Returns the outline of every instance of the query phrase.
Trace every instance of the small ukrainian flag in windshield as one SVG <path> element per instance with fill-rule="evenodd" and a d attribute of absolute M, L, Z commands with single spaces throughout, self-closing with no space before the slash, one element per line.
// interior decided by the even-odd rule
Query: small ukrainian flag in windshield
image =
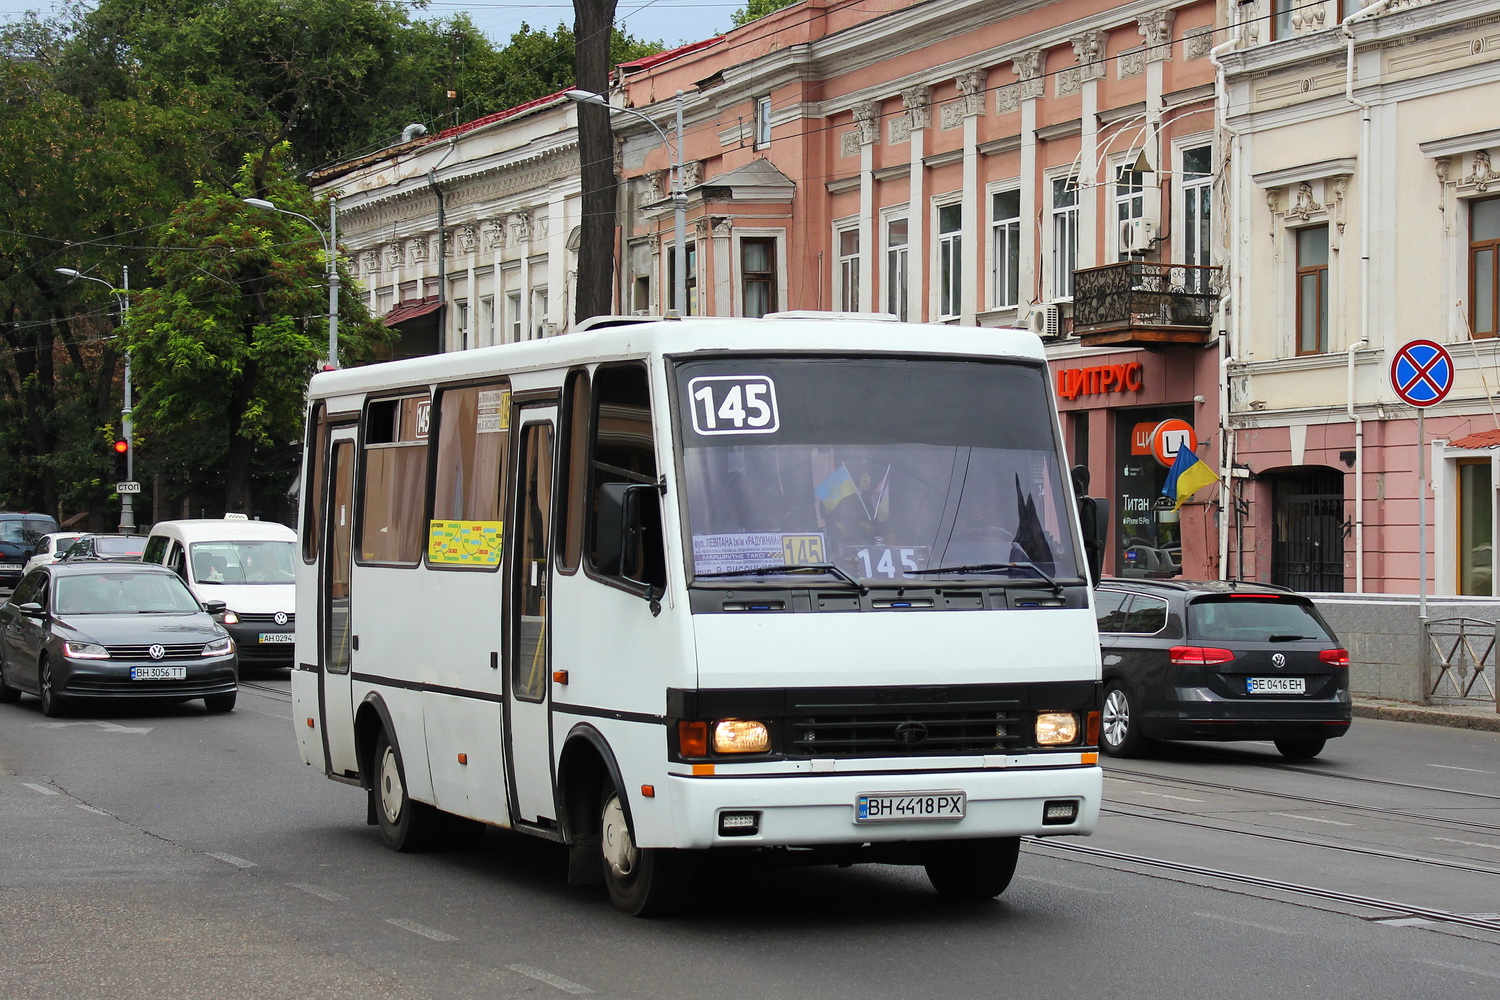
<path fill-rule="evenodd" d="M 831 475 L 815 487 L 815 494 L 826 512 L 831 512 L 841 501 L 858 492 L 854 479 L 845 465 L 841 464 Z"/>

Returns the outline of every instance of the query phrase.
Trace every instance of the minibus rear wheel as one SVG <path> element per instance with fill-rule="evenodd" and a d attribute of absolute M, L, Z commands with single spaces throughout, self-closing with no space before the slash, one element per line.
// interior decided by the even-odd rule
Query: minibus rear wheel
<path fill-rule="evenodd" d="M 686 852 L 668 849 L 637 847 L 629 816 L 621 796 L 611 783 L 606 782 L 602 791 L 600 811 L 600 841 L 604 880 L 616 909 L 634 916 L 655 916 L 671 913 L 681 905 L 691 878 L 691 860 Z"/>
<path fill-rule="evenodd" d="M 925 870 L 934 889 L 944 897 L 961 900 L 981 900 L 993 898 L 1003 893 L 1011 881 L 1017 864 L 1020 844 L 1019 836 L 970 840 L 940 841 L 929 845 Z"/>
<path fill-rule="evenodd" d="M 397 852 L 410 852 L 423 850 L 430 846 L 436 834 L 440 818 L 437 810 L 426 804 L 412 801 L 408 795 L 401 755 L 383 727 L 376 739 L 374 757 L 375 765 L 374 786 L 371 792 L 375 799 L 375 811 L 384 843 Z"/>

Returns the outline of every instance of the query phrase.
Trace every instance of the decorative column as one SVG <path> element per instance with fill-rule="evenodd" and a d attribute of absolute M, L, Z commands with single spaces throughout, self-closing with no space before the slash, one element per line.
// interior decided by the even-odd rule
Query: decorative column
<path fill-rule="evenodd" d="M 859 289 L 857 309 L 864 312 L 870 312 L 873 268 L 874 186 L 873 147 L 879 141 L 880 127 L 880 105 L 878 101 L 865 101 L 854 105 L 853 112 L 860 149 L 859 225 L 858 230 L 860 255 L 859 266 Z M 838 247 L 830 257 L 835 262 L 838 258 Z"/>
<path fill-rule="evenodd" d="M 1039 199 L 1045 180 L 1038 167 L 1037 100 L 1042 96 L 1044 84 L 1042 76 L 1043 51 L 1037 49 L 1017 54 L 1012 60 L 1012 68 L 1019 81 L 1011 99 L 1018 103 L 1021 116 L 1020 135 L 1021 174 L 1020 207 L 1022 220 L 1019 270 L 1022 288 L 1043 288 L 1042 297 L 1047 298 L 1046 287 L 1042 282 L 1043 246 L 1039 244 L 1038 228 L 1030 222 L 1038 217 Z"/>
<path fill-rule="evenodd" d="M 1059 95 L 1064 92 L 1063 82 L 1071 78 L 1080 92 L 1082 127 L 1080 138 L 1080 179 L 1100 184 L 1103 171 L 1098 155 L 1098 83 L 1105 75 L 1106 30 L 1086 31 L 1070 40 L 1079 64 L 1059 79 Z M 1098 262 L 1097 220 L 1110 217 L 1104 206 L 1099 204 L 1099 189 L 1081 185 L 1080 201 L 1085 190 L 1094 201 L 1094 212 L 1081 212 L 1079 240 L 1079 267 L 1091 267 Z"/>
<path fill-rule="evenodd" d="M 984 70 L 972 70 L 960 75 L 955 82 L 962 95 L 963 133 L 964 148 L 962 173 L 963 183 L 963 246 L 971 248 L 965 256 L 965 266 L 974 275 L 974 280 L 961 280 L 960 324 L 973 325 L 977 323 L 977 307 L 980 269 L 972 266 L 978 261 L 983 227 L 979 224 L 982 216 L 979 201 L 978 117 L 985 113 L 985 92 L 986 74 Z"/>
<path fill-rule="evenodd" d="M 1164 63 L 1172 58 L 1175 11 L 1171 9 L 1162 9 L 1138 18 L 1138 29 L 1145 42 L 1147 131 L 1142 144 L 1148 160 L 1156 170 L 1158 181 L 1170 165 L 1166 162 L 1160 134 L 1164 92 Z M 1161 184 L 1146 184 L 1145 195 L 1145 210 L 1147 217 L 1161 221 Z"/>
<path fill-rule="evenodd" d="M 931 86 L 918 86 L 902 91 L 901 97 L 910 120 L 908 223 L 908 250 L 906 258 L 908 318 L 921 323 L 928 318 L 925 280 L 928 270 L 925 265 L 924 240 L 927 202 L 924 164 L 926 131 L 931 127 Z"/>

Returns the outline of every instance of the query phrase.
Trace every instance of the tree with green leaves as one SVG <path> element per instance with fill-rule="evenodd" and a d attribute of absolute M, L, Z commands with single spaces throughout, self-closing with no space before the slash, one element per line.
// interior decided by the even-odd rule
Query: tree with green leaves
<path fill-rule="evenodd" d="M 159 284 L 141 293 L 132 304 L 126 331 L 140 388 L 136 409 L 138 433 L 160 469 L 171 469 L 189 490 L 222 481 L 224 510 L 248 512 L 279 503 L 279 498 L 253 495 L 252 482 L 268 481 L 285 489 L 293 479 L 307 383 L 326 352 L 327 328 L 324 244 L 318 232 L 298 217 L 248 206 L 242 199 L 253 196 L 316 219 L 321 209 L 288 169 L 290 150 L 282 143 L 262 162 L 248 156 L 231 192 L 205 184 L 176 211 L 150 264 Z M 384 326 L 372 319 L 357 293 L 347 290 L 340 298 L 339 346 L 341 363 L 367 360 L 387 334 Z"/>
<path fill-rule="evenodd" d="M 733 23 L 736 27 L 742 26 L 767 15 L 791 6 L 801 0 L 748 0 L 746 6 L 734 12 L 731 16 Z"/>

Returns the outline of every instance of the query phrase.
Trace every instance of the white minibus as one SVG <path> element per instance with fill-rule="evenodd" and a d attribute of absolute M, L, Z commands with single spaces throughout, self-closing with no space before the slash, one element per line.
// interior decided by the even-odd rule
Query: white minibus
<path fill-rule="evenodd" d="M 556 338 L 320 373 L 310 383 L 297 588 L 294 718 L 304 761 L 368 792 L 368 818 L 394 850 L 413 850 L 493 824 L 566 844 L 570 882 L 603 883 L 621 911 L 644 915 L 679 907 L 705 852 L 759 862 L 922 864 L 937 892 L 956 898 L 992 898 L 1010 883 L 1022 836 L 1088 835 L 1097 823 L 1102 781 L 1097 752 L 1100 662 L 1080 508 L 1102 528 L 1097 502 L 1073 497 L 1040 339 L 1024 330 L 905 325 L 876 317 L 792 314 L 756 320 L 599 318 Z"/>

